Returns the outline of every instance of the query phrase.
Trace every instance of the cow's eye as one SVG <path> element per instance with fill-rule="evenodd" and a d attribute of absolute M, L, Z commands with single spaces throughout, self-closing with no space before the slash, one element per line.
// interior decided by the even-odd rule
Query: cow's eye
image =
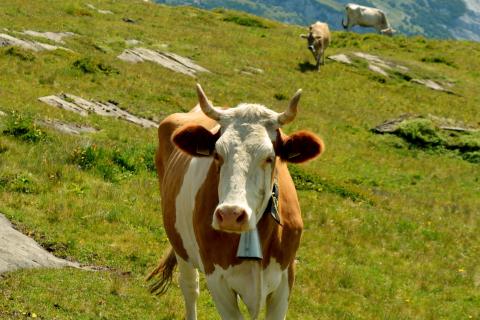
<path fill-rule="evenodd" d="M 274 161 L 273 157 L 268 157 L 268 159 L 267 157 L 265 161 L 268 165 L 269 164 L 273 163 L 273 159 Z"/>

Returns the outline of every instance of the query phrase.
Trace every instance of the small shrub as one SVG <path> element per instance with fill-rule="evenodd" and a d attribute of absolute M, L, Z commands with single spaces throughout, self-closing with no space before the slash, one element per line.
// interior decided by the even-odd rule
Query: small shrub
<path fill-rule="evenodd" d="M 89 169 L 93 167 L 103 154 L 102 150 L 99 150 L 96 145 L 90 145 L 84 148 L 75 148 L 70 158 L 71 162 L 77 165 L 82 169 Z"/>
<path fill-rule="evenodd" d="M 234 15 L 230 15 L 230 16 L 224 18 L 223 21 L 236 23 L 237 24 L 243 26 L 260 28 L 264 28 L 264 29 L 268 28 L 265 24 L 261 22 L 261 21 L 251 17 L 245 16 Z"/>
<path fill-rule="evenodd" d="M 7 117 L 5 127 L 2 132 L 3 134 L 12 136 L 19 139 L 23 141 L 30 142 L 34 143 L 46 139 L 46 134 L 34 124 L 33 118 L 27 115 L 23 115 L 13 110 Z"/>
<path fill-rule="evenodd" d="M 441 56 L 431 56 L 429 57 L 425 57 L 421 58 L 422 63 L 423 62 L 432 63 L 438 63 L 447 65 L 452 67 L 456 67 L 456 66 L 453 61 Z"/>
<path fill-rule="evenodd" d="M 428 147 L 436 147 L 444 145 L 446 141 L 439 131 L 432 122 L 431 120 L 425 119 L 414 119 L 403 124 L 398 127 L 397 134 L 406 140 L 413 145 L 425 148 Z"/>
<path fill-rule="evenodd" d="M 462 158 L 467 161 L 472 163 L 479 164 L 480 164 L 480 151 L 476 151 L 474 152 L 467 152 L 462 155 Z"/>
<path fill-rule="evenodd" d="M 411 81 L 412 79 L 412 78 L 409 74 L 402 72 L 394 71 L 393 73 L 397 78 L 407 81 Z"/>
<path fill-rule="evenodd" d="M 480 151 L 480 132 L 476 132 L 474 133 L 466 133 L 461 135 L 455 142 L 456 143 L 449 144 L 449 147 L 453 147 L 458 149 L 462 152 L 469 152 Z"/>
<path fill-rule="evenodd" d="M 277 93 L 273 95 L 275 96 L 274 97 L 275 99 L 280 101 L 287 100 L 288 98 L 287 96 L 281 93 Z"/>
<path fill-rule="evenodd" d="M 114 74 L 119 74 L 120 72 L 115 68 L 109 65 L 91 58 L 87 57 L 75 61 L 73 64 L 73 67 L 78 70 L 79 70 L 83 73 L 88 74 L 94 74 L 98 72 L 99 72 L 103 73 L 107 75 Z"/>
<path fill-rule="evenodd" d="M 31 52 L 21 48 L 12 46 L 4 51 L 4 54 L 10 56 L 17 58 L 23 61 L 34 61 L 35 59 L 35 57 Z"/>
<path fill-rule="evenodd" d="M 92 12 L 91 12 L 85 8 L 81 7 L 77 5 L 71 5 L 65 9 L 65 11 L 67 14 L 79 17 L 84 16 L 92 16 Z"/>

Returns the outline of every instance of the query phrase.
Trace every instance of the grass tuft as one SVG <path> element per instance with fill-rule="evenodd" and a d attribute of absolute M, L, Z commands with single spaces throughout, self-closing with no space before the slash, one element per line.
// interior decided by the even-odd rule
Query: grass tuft
<path fill-rule="evenodd" d="M 295 184 L 296 190 L 306 190 L 318 192 L 326 192 L 334 194 L 339 196 L 343 198 L 347 198 L 353 201 L 358 202 L 365 202 L 371 204 L 373 202 L 362 195 L 356 192 L 349 190 L 342 186 L 336 185 L 316 175 L 306 172 L 302 170 L 297 166 L 293 165 L 289 165 L 289 171 Z"/>

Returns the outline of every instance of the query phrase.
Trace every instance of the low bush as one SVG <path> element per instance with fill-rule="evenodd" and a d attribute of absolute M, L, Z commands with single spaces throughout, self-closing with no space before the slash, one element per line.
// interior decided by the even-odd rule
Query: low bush
<path fill-rule="evenodd" d="M 120 73 L 119 70 L 105 63 L 89 57 L 87 57 L 74 61 L 73 64 L 74 69 L 78 70 L 85 74 L 94 74 L 99 72 L 105 74 L 105 75 L 118 74 Z"/>
<path fill-rule="evenodd" d="M 416 119 L 404 123 L 397 129 L 397 134 L 409 142 L 410 144 L 421 147 L 434 147 L 441 146 L 445 145 L 446 141 L 444 137 L 440 133 L 431 120 L 427 119 Z"/>
<path fill-rule="evenodd" d="M 269 27 L 264 24 L 264 23 L 257 19 L 250 17 L 246 16 L 234 15 L 229 15 L 223 19 L 223 21 L 236 23 L 237 24 L 243 26 L 261 28 L 267 29 Z"/>
<path fill-rule="evenodd" d="M 3 134 L 15 137 L 23 141 L 34 143 L 46 139 L 46 133 L 41 130 L 35 123 L 32 116 L 22 114 L 16 111 L 13 111 L 7 115 L 4 128 L 2 131 Z"/>

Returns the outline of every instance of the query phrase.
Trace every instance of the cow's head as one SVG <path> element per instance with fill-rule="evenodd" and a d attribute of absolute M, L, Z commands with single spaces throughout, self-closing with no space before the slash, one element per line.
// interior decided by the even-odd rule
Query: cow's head
<path fill-rule="evenodd" d="M 390 27 L 383 29 L 380 31 L 382 35 L 383 34 L 389 36 L 393 36 L 396 31 L 396 30 Z"/>
<path fill-rule="evenodd" d="M 271 193 L 275 176 L 275 166 L 277 161 L 284 161 L 298 163 L 307 161 L 316 157 L 323 151 L 323 141 L 311 132 L 303 131 L 287 136 L 280 132 L 280 127 L 294 120 L 297 112 L 297 105 L 300 98 L 301 90 L 296 93 L 285 112 L 279 114 L 259 104 L 241 104 L 236 107 L 224 110 L 216 108 L 209 102 L 200 85 L 196 85 L 200 107 L 205 114 L 219 123 L 220 127 L 217 132 L 212 132 L 199 125 L 187 125 L 178 129 L 173 135 L 172 140 L 182 150 L 195 157 L 212 157 L 219 176 L 218 195 L 219 203 L 213 213 L 212 224 L 213 228 L 228 232 L 240 233 L 255 228 L 267 206 Z"/>
<path fill-rule="evenodd" d="M 308 48 L 314 55 L 316 54 L 316 50 L 315 43 L 316 39 L 315 38 L 311 32 L 308 33 L 310 34 L 301 34 L 300 37 L 306 39 L 307 39 L 308 47 Z"/>

